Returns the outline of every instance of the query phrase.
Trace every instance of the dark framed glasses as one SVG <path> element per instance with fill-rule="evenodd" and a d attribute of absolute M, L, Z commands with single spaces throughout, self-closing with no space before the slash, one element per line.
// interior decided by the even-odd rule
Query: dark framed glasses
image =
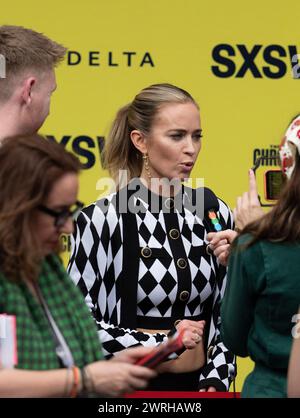
<path fill-rule="evenodd" d="M 51 216 L 55 219 L 54 223 L 55 227 L 59 228 L 65 225 L 65 224 L 70 217 L 74 220 L 76 220 L 80 212 L 84 206 L 83 202 L 77 201 L 76 201 L 74 205 L 67 209 L 64 209 L 60 211 L 56 211 L 47 207 L 43 205 L 39 205 L 38 208 L 41 211 Z"/>

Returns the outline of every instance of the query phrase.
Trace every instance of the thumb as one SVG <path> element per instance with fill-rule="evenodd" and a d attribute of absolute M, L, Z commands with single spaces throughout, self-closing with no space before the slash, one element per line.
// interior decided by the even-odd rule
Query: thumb
<path fill-rule="evenodd" d="M 210 241 L 215 237 L 216 233 L 215 232 L 211 232 L 207 234 L 207 240 Z"/>

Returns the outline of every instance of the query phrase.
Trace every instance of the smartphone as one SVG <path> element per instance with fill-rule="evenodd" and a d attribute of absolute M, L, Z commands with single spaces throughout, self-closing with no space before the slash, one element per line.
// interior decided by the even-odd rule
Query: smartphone
<path fill-rule="evenodd" d="M 144 366 L 150 368 L 154 368 L 168 358 L 170 354 L 178 351 L 183 349 L 184 345 L 182 341 L 183 331 L 180 333 L 176 333 L 165 342 L 162 343 L 156 347 L 148 354 L 144 357 L 139 360 L 134 364 Z"/>
<path fill-rule="evenodd" d="M 269 170 L 265 172 L 265 179 L 264 183 L 265 189 L 265 198 L 268 200 L 275 201 L 273 200 L 278 200 L 281 190 L 285 180 L 283 174 L 281 170 Z"/>
<path fill-rule="evenodd" d="M 275 202 L 278 200 L 282 187 L 285 182 L 285 177 L 283 174 L 281 169 L 274 169 L 265 171 L 263 178 L 264 188 L 264 197 L 266 200 Z M 259 168 L 263 161 L 268 159 L 261 157 L 257 158 L 253 167 L 252 168 L 255 174 L 257 169 Z M 262 207 L 270 207 L 274 206 L 274 203 L 269 204 L 267 203 L 263 203 L 259 197 L 260 202 Z"/>

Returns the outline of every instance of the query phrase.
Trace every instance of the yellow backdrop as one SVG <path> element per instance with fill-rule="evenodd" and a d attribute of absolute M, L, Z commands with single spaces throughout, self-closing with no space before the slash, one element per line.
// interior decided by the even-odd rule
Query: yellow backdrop
<path fill-rule="evenodd" d="M 22 25 L 44 33 L 68 47 L 70 51 L 68 58 L 57 70 L 58 89 L 53 98 L 50 116 L 42 129 L 42 133 L 53 137 L 78 155 L 86 167 L 81 176 L 80 199 L 87 204 L 97 198 L 100 192 L 96 190 L 97 179 L 105 174 L 100 163 L 101 148 L 112 118 L 119 107 L 131 100 L 141 88 L 156 82 L 170 82 L 187 89 L 200 104 L 202 124 L 204 136 L 202 150 L 196 166 L 193 171 L 193 177 L 204 177 L 206 185 L 233 207 L 237 196 L 247 188 L 247 169 L 252 166 L 254 156 L 266 155 L 276 148 L 287 124 L 292 116 L 298 112 L 298 94 L 299 82 L 295 77 L 298 73 L 296 53 L 300 44 L 298 15 L 300 10 L 299 2 L 295 0 L 276 4 L 272 1 L 254 1 L 247 3 L 235 0 L 224 2 L 209 2 L 198 0 L 88 0 L 54 0 L 45 3 L 35 0 L 7 2 L 1 1 L 0 24 Z M 239 372 L 237 380 L 237 390 L 241 389 L 244 378 L 252 366 L 251 361 L 238 359 Z M 262 168 L 257 174 L 262 194 Z"/>

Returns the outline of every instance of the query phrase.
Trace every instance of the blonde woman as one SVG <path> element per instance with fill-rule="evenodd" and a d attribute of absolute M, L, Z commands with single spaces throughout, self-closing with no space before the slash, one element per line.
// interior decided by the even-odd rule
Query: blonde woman
<path fill-rule="evenodd" d="M 176 330 L 187 330 L 192 337 L 185 340 L 186 350 L 163 364 L 159 370 L 164 373 L 157 378 L 149 388 L 157 390 L 183 390 L 224 391 L 228 389 L 234 372 L 233 357 L 223 344 L 219 332 L 219 311 L 226 280 L 226 269 L 218 264 L 216 257 L 206 251 L 206 238 L 207 230 L 200 209 L 205 203 L 205 197 L 209 194 L 218 210 L 215 216 L 224 228 L 232 228 L 232 218 L 228 207 L 210 191 L 202 189 L 193 190 L 181 184 L 188 179 L 195 164 L 202 144 L 202 130 L 198 105 L 189 93 L 178 87 L 168 84 L 156 84 L 143 89 L 131 103 L 120 109 L 113 123 L 105 151 L 106 166 L 117 184 L 117 192 L 85 208 L 77 218 L 77 227 L 72 244 L 72 253 L 69 266 L 69 272 L 74 282 L 81 290 L 97 324 L 105 355 L 109 357 L 128 347 L 140 344 L 148 347 L 156 346 Z"/>

